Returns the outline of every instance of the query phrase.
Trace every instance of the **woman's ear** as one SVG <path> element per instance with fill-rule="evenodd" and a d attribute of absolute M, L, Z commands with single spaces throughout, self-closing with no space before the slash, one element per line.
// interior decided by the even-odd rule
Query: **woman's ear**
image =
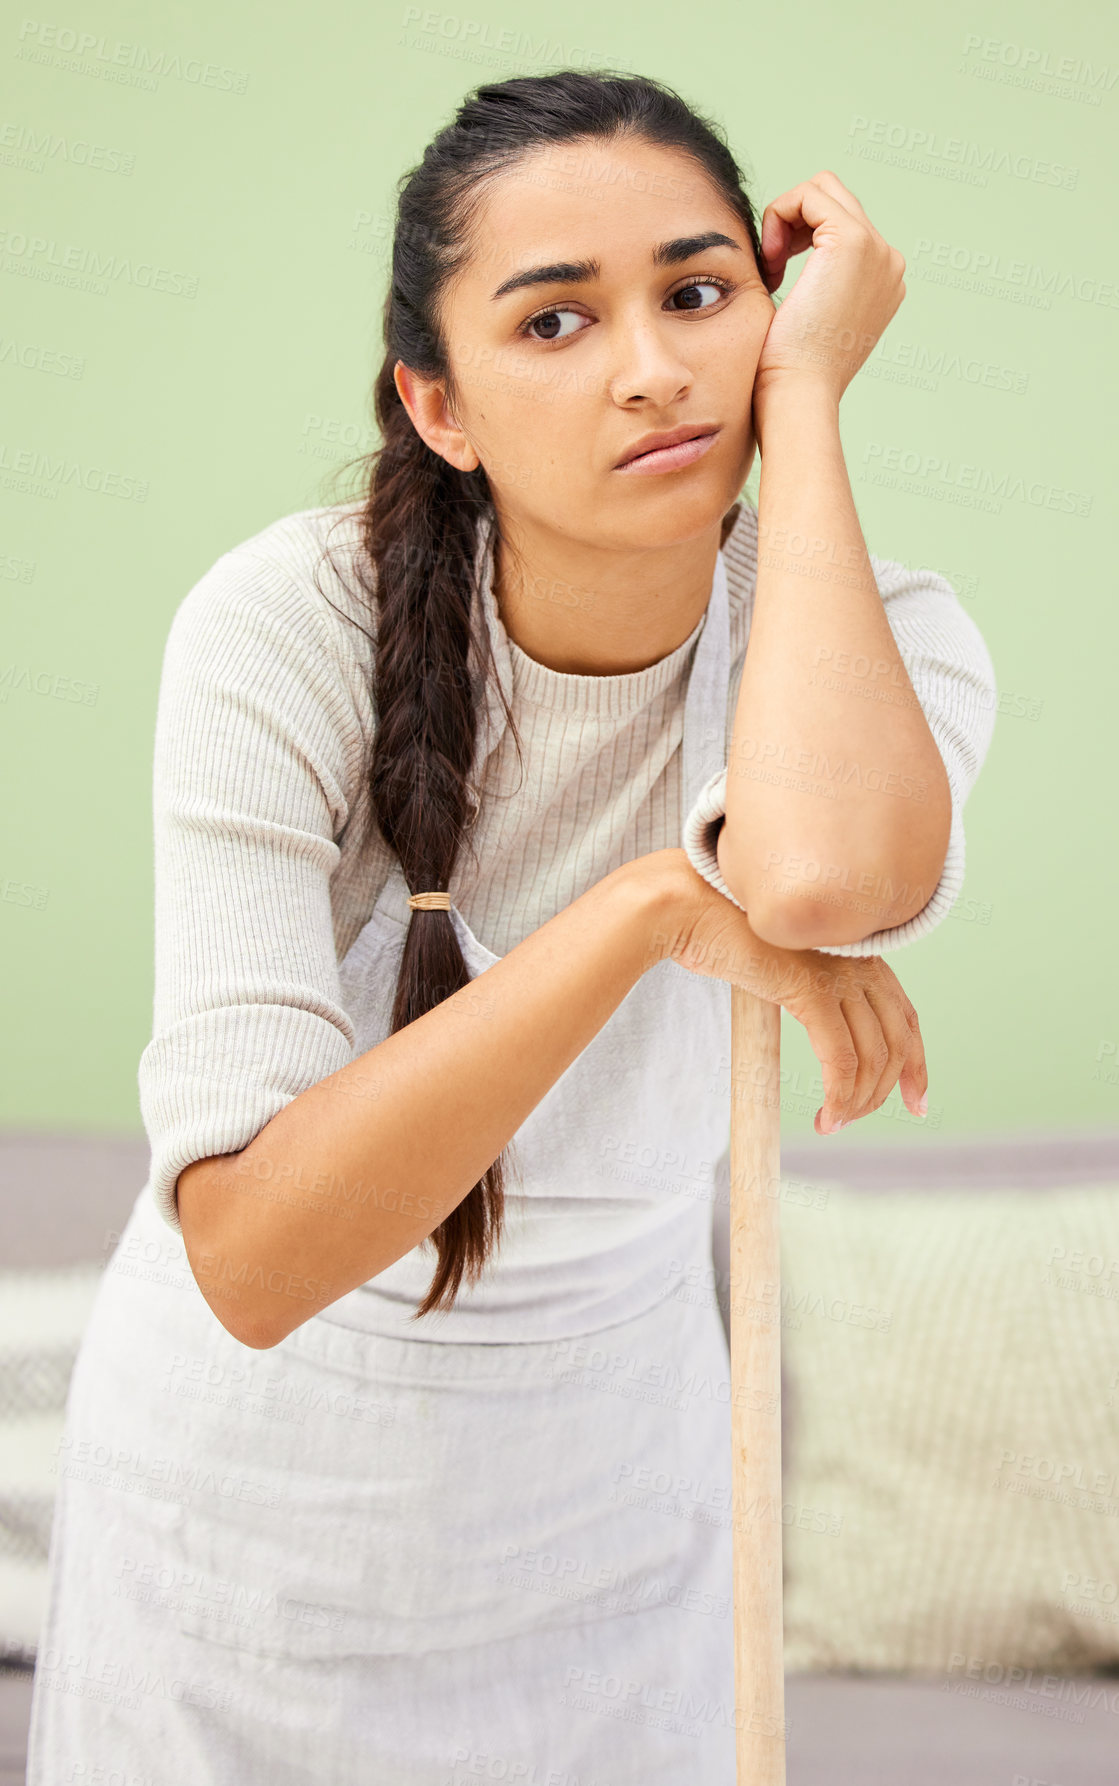
<path fill-rule="evenodd" d="M 455 468 L 466 473 L 478 468 L 480 459 L 454 418 L 447 404 L 442 381 L 422 377 L 398 359 L 393 370 L 394 383 L 401 401 L 419 435 L 430 448 Z"/>

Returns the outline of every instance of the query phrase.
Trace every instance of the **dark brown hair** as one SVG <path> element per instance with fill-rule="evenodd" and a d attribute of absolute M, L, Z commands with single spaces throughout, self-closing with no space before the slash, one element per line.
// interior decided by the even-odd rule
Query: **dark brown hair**
<path fill-rule="evenodd" d="M 443 381 L 452 412 L 457 400 L 439 309 L 448 282 L 471 259 L 474 226 L 490 180 L 542 145 L 604 142 L 623 137 L 688 153 L 743 223 L 761 267 L 760 235 L 743 177 L 718 125 L 696 113 L 673 89 L 656 80 L 614 71 L 564 70 L 482 85 L 470 93 L 399 183 L 389 286 L 383 313 L 384 359 L 373 386 L 373 410 L 382 445 L 339 468 L 341 477 L 357 462 L 362 476 L 359 577 L 373 618 L 375 739 L 369 773 L 372 810 L 381 835 L 397 856 L 410 891 L 447 890 L 460 848 L 469 838 L 478 807 L 470 781 L 481 700 L 491 661 L 488 637 L 472 641 L 471 618 L 479 527 L 495 523 L 486 470 L 459 471 L 425 444 L 399 398 L 393 375 L 397 360 L 424 377 Z M 412 1318 L 452 1304 L 464 1275 L 475 1282 L 502 1233 L 505 1157 L 502 1153 L 432 1234 L 439 1260 L 428 1293 Z M 413 911 L 400 959 L 390 1033 L 417 1019 L 471 980 L 448 912 Z M 501 698 L 519 753 L 520 741 L 503 693 Z M 724 541 L 738 507 L 724 519 Z"/>

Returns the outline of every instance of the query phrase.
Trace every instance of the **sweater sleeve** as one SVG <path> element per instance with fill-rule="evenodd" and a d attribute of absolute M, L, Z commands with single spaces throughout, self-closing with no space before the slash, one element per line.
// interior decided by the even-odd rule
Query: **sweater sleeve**
<path fill-rule="evenodd" d="M 151 1147 L 150 1186 L 167 1224 L 181 1233 L 175 1193 L 179 1172 L 196 1159 L 240 1151 L 287 1102 L 352 1059 L 354 1029 L 341 1003 L 329 886 L 362 748 L 361 727 L 325 602 L 275 563 L 237 547 L 220 559 L 187 594 L 173 617 L 163 656 L 153 755 L 155 958 L 153 1035 L 138 1064 L 140 1107 Z"/>
<path fill-rule="evenodd" d="M 870 555 L 870 561 L 902 661 L 942 758 L 951 792 L 951 827 L 946 857 L 938 884 L 924 907 L 905 923 L 841 945 L 813 945 L 823 952 L 851 956 L 877 955 L 897 949 L 927 934 L 948 914 L 962 890 L 965 868 L 964 805 L 986 756 L 993 732 L 998 696 L 992 660 L 980 630 L 944 577 L 929 569 L 910 570 L 902 564 Z M 691 862 L 709 883 L 744 910 L 725 884 L 716 855 L 718 835 L 726 812 L 726 765 L 704 785 L 682 828 L 682 844 Z"/>

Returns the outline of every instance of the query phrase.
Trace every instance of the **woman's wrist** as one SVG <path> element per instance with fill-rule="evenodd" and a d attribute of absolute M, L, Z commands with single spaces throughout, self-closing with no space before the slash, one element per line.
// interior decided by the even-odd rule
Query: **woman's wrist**
<path fill-rule="evenodd" d="M 708 889 L 683 848 L 666 848 L 632 859 L 606 878 L 616 883 L 619 898 L 628 901 L 631 914 L 630 921 L 641 940 L 642 972 L 675 955 L 681 938 L 695 918 L 697 893 Z"/>
<path fill-rule="evenodd" d="M 770 434 L 770 447 L 780 443 L 783 428 L 788 425 L 791 439 L 799 440 L 799 451 L 804 452 L 805 429 L 821 430 L 825 437 L 839 440 L 839 394 L 824 376 L 811 372 L 789 370 L 756 382 L 752 400 L 753 424 L 759 450 L 764 460 L 766 432 Z"/>

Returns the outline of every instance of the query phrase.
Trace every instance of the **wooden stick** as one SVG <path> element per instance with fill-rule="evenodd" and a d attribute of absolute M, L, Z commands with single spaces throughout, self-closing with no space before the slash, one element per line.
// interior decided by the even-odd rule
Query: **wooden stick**
<path fill-rule="evenodd" d="M 780 1006 L 732 984 L 729 1297 L 730 1311 L 734 1635 L 738 1786 L 785 1786 L 786 1766 L 784 1698 L 780 1359 Z"/>

